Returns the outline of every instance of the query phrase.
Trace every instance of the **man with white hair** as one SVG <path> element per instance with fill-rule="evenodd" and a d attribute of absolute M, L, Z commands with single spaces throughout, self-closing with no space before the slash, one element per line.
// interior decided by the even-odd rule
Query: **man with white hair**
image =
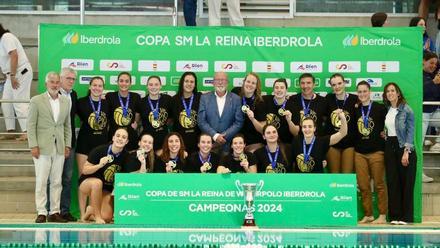
<path fill-rule="evenodd" d="M 228 75 L 224 72 L 216 72 L 214 78 L 213 82 L 215 90 L 211 92 L 202 95 L 200 101 L 198 113 L 198 124 L 201 131 L 208 134 L 213 138 L 214 142 L 215 151 L 219 152 L 219 154 L 228 150 L 228 146 L 232 139 L 239 131 L 243 125 L 244 119 L 241 109 L 241 100 L 239 96 L 227 91 L 228 87 Z"/>
<path fill-rule="evenodd" d="M 35 166 L 36 179 L 35 196 L 37 214 L 36 223 L 46 223 L 46 217 L 48 222 L 67 222 L 60 216 L 60 199 L 62 187 L 61 182 L 64 159 L 70 154 L 71 146 L 71 141 L 70 106 L 69 100 L 66 97 L 59 94 L 60 88 L 60 77 L 58 73 L 54 72 L 49 72 L 46 76 L 46 87 L 47 91 L 39 95 L 33 97 L 30 102 L 30 109 L 27 121 L 28 138 L 28 142 Z M 48 212 L 46 208 L 47 196 L 47 186 L 49 181 L 50 187 L 50 211 L 47 217 Z"/>

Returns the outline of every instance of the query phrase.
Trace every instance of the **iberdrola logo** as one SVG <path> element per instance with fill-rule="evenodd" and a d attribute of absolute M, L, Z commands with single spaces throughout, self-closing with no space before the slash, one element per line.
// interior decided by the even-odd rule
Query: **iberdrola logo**
<path fill-rule="evenodd" d="M 357 46 L 359 43 L 359 39 L 358 35 L 347 35 L 349 36 L 345 37 L 342 43 L 343 43 L 344 47 L 351 46 Z"/>
<path fill-rule="evenodd" d="M 63 40 L 64 45 L 69 44 L 77 44 L 79 40 L 79 34 L 76 32 L 71 32 L 67 33 L 64 37 Z"/>

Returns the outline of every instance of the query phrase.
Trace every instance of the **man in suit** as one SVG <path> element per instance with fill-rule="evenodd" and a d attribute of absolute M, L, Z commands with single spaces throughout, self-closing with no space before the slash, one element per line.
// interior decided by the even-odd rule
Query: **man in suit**
<path fill-rule="evenodd" d="M 207 93 L 201 96 L 198 114 L 198 124 L 201 131 L 210 135 L 215 142 L 215 146 L 218 150 L 224 152 L 228 150 L 228 146 L 234 135 L 238 133 L 242 126 L 244 121 L 243 114 L 241 110 L 241 99 L 237 95 L 227 91 L 228 85 L 228 75 L 224 72 L 216 72 L 214 78 L 213 84 L 216 89 L 212 92 Z"/>
<path fill-rule="evenodd" d="M 36 180 L 35 198 L 36 202 L 36 207 L 38 215 L 35 221 L 37 223 L 42 223 L 46 222 L 46 215 L 49 222 L 67 222 L 60 216 L 60 197 L 62 188 L 61 183 L 64 159 L 69 155 L 71 146 L 71 127 L 69 110 L 70 106 L 69 100 L 66 97 L 59 94 L 60 86 L 60 78 L 58 73 L 54 72 L 49 72 L 46 76 L 46 92 L 36 96 L 31 99 L 27 125 L 29 146 L 35 164 Z M 49 217 L 46 209 L 47 195 L 46 189 L 49 181 L 50 185 L 50 208 Z"/>
<path fill-rule="evenodd" d="M 71 193 L 71 184 L 73 168 L 74 160 L 74 151 L 76 143 L 75 126 L 75 118 L 77 106 L 78 97 L 76 92 L 73 88 L 77 75 L 76 71 L 74 69 L 66 67 L 67 68 L 62 68 L 60 75 L 61 85 L 60 91 L 61 95 L 65 96 L 69 99 L 70 103 L 70 114 L 72 138 L 71 139 L 71 148 L 69 156 L 65 158 L 62 175 L 62 185 L 61 200 L 60 205 L 61 215 L 65 220 L 70 221 L 76 221 L 77 219 L 70 213 Z"/>

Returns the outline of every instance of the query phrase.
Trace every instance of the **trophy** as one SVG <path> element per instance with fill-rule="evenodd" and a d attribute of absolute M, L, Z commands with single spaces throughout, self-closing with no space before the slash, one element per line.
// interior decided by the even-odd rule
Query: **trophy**
<path fill-rule="evenodd" d="M 253 212 L 255 212 L 254 199 L 257 191 L 261 191 L 262 188 L 264 184 L 264 180 L 260 180 L 258 184 L 254 183 L 243 183 L 243 184 L 238 180 L 236 180 L 236 186 L 238 190 L 243 192 L 244 193 L 244 197 L 246 209 L 246 213 L 244 219 L 244 221 L 242 227 L 256 227 L 256 225 L 254 217 Z"/>

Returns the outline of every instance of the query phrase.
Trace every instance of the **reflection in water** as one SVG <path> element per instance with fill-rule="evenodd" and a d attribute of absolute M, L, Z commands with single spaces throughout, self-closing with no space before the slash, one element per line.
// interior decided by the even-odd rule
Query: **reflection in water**
<path fill-rule="evenodd" d="M 99 244 L 99 247 L 122 247 L 152 244 L 161 246 L 172 245 L 192 245 L 196 246 L 205 245 L 246 245 L 250 244 L 263 246 L 284 245 L 295 245 L 299 247 L 336 245 L 342 247 L 348 247 L 368 245 L 372 247 L 379 247 L 383 245 L 389 245 L 411 247 L 440 247 L 440 229 L 385 229 L 375 230 L 361 229 L 302 229 L 280 230 L 275 229 L 269 230 L 245 230 L 187 229 L 162 229 L 124 228 L 79 228 L 70 226 L 70 228 L 37 228 L 33 229 L 27 228 L 22 230 L 18 229 L 0 229 L 0 247 L 18 246 L 23 245 L 52 246 L 56 247 L 63 246 L 85 247 L 91 244 Z"/>

